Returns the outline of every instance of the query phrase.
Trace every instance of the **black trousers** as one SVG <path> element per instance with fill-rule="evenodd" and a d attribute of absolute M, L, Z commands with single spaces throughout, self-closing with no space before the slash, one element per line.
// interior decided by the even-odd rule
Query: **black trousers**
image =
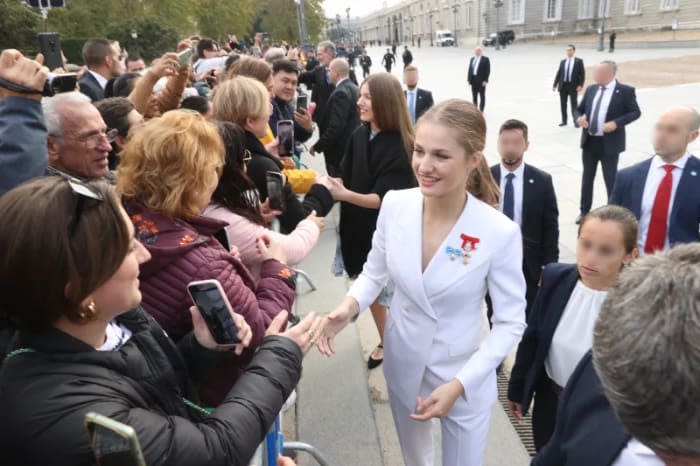
<path fill-rule="evenodd" d="M 363 79 L 367 77 L 370 73 L 370 68 L 368 67 L 362 67 L 363 71 Z"/>
<path fill-rule="evenodd" d="M 606 153 L 604 149 L 603 137 L 589 137 L 584 148 L 583 146 L 582 155 L 583 170 L 581 190 L 580 213 L 585 216 L 592 208 L 594 182 L 597 170 L 598 163 L 601 163 L 608 199 L 611 195 L 618 167 L 619 153 Z"/>
<path fill-rule="evenodd" d="M 551 380 L 545 373 L 536 388 L 532 418 L 532 424 L 534 441 L 536 450 L 539 451 L 544 447 L 554 433 L 559 395 L 554 389 Z"/>
<path fill-rule="evenodd" d="M 561 122 L 565 124 L 567 123 L 567 100 L 570 100 L 572 120 L 575 124 L 575 118 L 574 113 L 578 105 L 578 93 L 574 84 L 572 83 L 563 83 L 559 91 L 560 98 L 561 114 Z"/>
<path fill-rule="evenodd" d="M 388 71 L 390 74 L 392 67 L 391 65 L 385 65 L 385 69 L 387 73 Z"/>
<path fill-rule="evenodd" d="M 485 107 L 485 95 L 486 87 L 479 83 L 478 85 L 472 84 L 471 86 L 473 103 L 475 106 L 478 105 L 479 109 L 483 112 Z M 480 102 L 477 104 L 477 97 L 480 97 Z"/>

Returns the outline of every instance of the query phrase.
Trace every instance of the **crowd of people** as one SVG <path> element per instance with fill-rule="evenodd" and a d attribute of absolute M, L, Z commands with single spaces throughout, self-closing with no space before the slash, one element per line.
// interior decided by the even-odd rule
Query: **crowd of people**
<path fill-rule="evenodd" d="M 428 466 L 436 462 L 430 420 L 439 419 L 442 430 L 442 465 L 482 465 L 499 367 L 517 344 L 517 355 L 508 386 L 509 407 L 517 419 L 531 410 L 538 465 L 700 465 L 700 411 L 697 406 L 700 324 L 700 160 L 687 152 L 700 130 L 700 113 L 689 107 L 672 108 L 657 117 L 653 158 L 617 172 L 617 157 L 625 148 L 624 126 L 640 116 L 633 89 L 615 80 L 616 63 L 602 61 L 580 105 L 584 67 L 570 46 L 553 85 L 561 93 L 562 123 L 566 125 L 568 100 L 581 131 L 584 171 L 575 265 L 559 263 L 559 214 L 552 176 L 525 162 L 530 136 L 527 123 L 512 118 L 500 124 L 498 139 L 499 164 L 489 167 L 484 154 L 487 122 L 483 113 L 491 64 L 478 48 L 467 69 L 474 103 L 455 98 L 434 104 L 432 92 L 418 87 L 419 70 L 408 47 L 403 48 L 403 83 L 391 73 L 370 73 L 371 59 L 362 53 L 363 80 L 358 83 L 352 61 L 338 56 L 333 42 L 319 42 L 314 55 L 290 47 L 266 46 L 259 35 L 248 48 L 192 36 L 150 64 L 125 53 L 117 42 L 95 38 L 85 43 L 77 90 L 44 96 L 45 83 L 71 68 L 50 70 L 12 49 L 0 53 L 0 290 L 0 403 L 3 464 L 87 465 L 95 462 L 82 426 L 87 412 L 98 412 L 134 428 L 147 464 L 247 465 L 300 379 L 304 355 L 315 345 L 323 355 L 332 356 L 335 336 L 369 308 L 381 340 L 367 361 L 370 370 L 382 365 L 405 465 Z M 333 273 L 353 280 L 347 295 L 326 315 L 293 315 L 297 264 L 314 252 L 326 217 L 337 202 L 340 208 Z M 188 284 L 216 279 L 228 301 L 238 343 L 226 346 L 214 338 L 210 318 L 189 298 Z M 602 162 L 610 204 L 592 210 L 592 185 L 598 160 Z M 302 158 L 323 153 L 325 174 L 306 169 Z M 388 72 L 395 61 L 396 47 L 383 57 Z M 280 465 L 294 465 L 293 459 L 279 457 Z"/>

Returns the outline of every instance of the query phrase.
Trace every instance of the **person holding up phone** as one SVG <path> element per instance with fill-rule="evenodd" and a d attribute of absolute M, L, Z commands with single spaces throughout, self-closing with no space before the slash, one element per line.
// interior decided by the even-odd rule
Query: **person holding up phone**
<path fill-rule="evenodd" d="M 288 60 L 278 60 L 272 64 L 273 82 L 273 110 L 268 124 L 276 137 L 280 137 L 277 130 L 278 122 L 288 120 L 293 121 L 293 133 L 294 147 L 293 154 L 298 156 L 302 153 L 299 144 L 308 141 L 313 134 L 313 122 L 308 110 L 308 105 L 298 105 L 295 109 L 293 104 L 297 89 L 299 72 L 298 64 Z M 304 98 L 308 97 L 304 94 Z"/>
<path fill-rule="evenodd" d="M 247 465 L 300 378 L 303 357 L 317 339 L 320 320 L 311 314 L 287 332 L 282 331 L 288 313 L 282 312 L 272 320 L 267 331 L 257 337 L 240 313 L 229 313 L 238 328 L 235 352 L 248 351 L 255 337 L 261 340 L 245 371 L 210 414 L 203 412 L 194 386 L 221 363 L 236 356 L 229 348 L 216 344 L 196 306 L 185 310 L 192 320 L 192 329 L 175 344 L 160 325 L 138 305 L 143 297 L 139 288 L 139 269 L 149 262 L 150 252 L 134 237 L 138 230 L 129 219 L 114 188 L 102 182 L 87 182 L 55 175 L 30 181 L 0 197 L 0 210 L 5 221 L 0 222 L 0 245 L 12 244 L 0 258 L 0 289 L 3 312 L 17 330 L 0 374 L 0 413 L 0 445 L 3 466 L 69 466 L 95 464 L 84 428 L 84 416 L 92 411 L 132 427 L 142 447 L 146 464 L 227 466 Z M 239 301 L 235 306 L 237 311 L 243 308 Z"/>
<path fill-rule="evenodd" d="M 48 156 L 46 140 L 47 132 L 41 105 L 42 93 L 50 71 L 43 64 L 43 55 L 39 55 L 36 61 L 26 58 L 18 50 L 8 49 L 0 52 L 0 196 L 14 187 L 30 179 L 44 174 L 48 161 Z M 18 86 L 32 92 L 20 92 L 10 88 Z"/>
<path fill-rule="evenodd" d="M 252 156 L 247 164 L 247 173 L 258 191 L 260 201 L 269 206 L 268 197 L 267 178 L 268 172 L 281 172 L 283 168 L 281 161 L 267 150 L 259 140 L 266 133 L 272 109 L 268 93 L 263 84 L 254 79 L 243 76 L 235 76 L 219 85 L 213 100 L 215 120 L 236 123 L 246 131 L 246 148 Z M 317 216 L 324 217 L 332 208 L 334 201 L 326 185 L 319 183 L 313 184 L 302 202 L 297 198 L 288 183 L 283 186 L 283 212 L 279 212 L 279 219 L 282 233 L 291 233 L 299 223 L 315 211 Z M 328 183 L 325 179 L 321 178 L 321 181 Z"/>
<path fill-rule="evenodd" d="M 216 127 L 197 113 L 181 110 L 174 110 L 144 124 L 126 144 L 117 177 L 117 186 L 125 202 L 127 212 L 136 229 L 136 237 L 151 252 L 152 260 L 141 266 L 141 287 L 144 309 L 155 317 L 174 341 L 179 342 L 193 327 L 186 285 L 193 281 L 215 279 L 220 282 L 233 309 L 243 316 L 252 330 L 252 342 L 241 356 L 223 361 L 200 384 L 200 397 L 209 407 L 218 405 L 251 359 L 271 321 L 284 310 L 290 309 L 295 295 L 294 272 L 286 266 L 285 251 L 274 242 L 257 239 L 261 263 L 260 280 L 256 285 L 248 268 L 218 240 L 227 223 L 201 215 L 211 200 L 211 194 L 218 184 L 220 171 L 224 163 L 224 148 Z"/>

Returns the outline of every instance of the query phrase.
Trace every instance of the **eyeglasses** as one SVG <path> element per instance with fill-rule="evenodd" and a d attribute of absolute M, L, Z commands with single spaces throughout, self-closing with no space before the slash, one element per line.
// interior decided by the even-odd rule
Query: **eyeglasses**
<path fill-rule="evenodd" d="M 245 148 L 244 153 L 242 160 L 245 165 L 246 165 L 251 161 L 252 157 L 252 156 L 251 152 L 247 149 L 246 150 Z"/>
<path fill-rule="evenodd" d="M 94 187 L 76 178 L 70 177 L 64 174 L 60 174 L 67 182 L 72 191 L 75 202 L 74 213 L 68 226 L 69 236 L 73 237 L 77 229 L 77 227 L 83 212 L 85 199 L 90 199 L 102 202 L 104 198 L 103 194 Z"/>
<path fill-rule="evenodd" d="M 119 134 L 118 129 L 110 129 L 106 131 L 102 131 L 89 135 L 83 137 L 77 138 L 78 141 L 91 147 L 95 147 L 100 142 L 102 138 L 105 138 L 110 145 L 116 138 Z"/>

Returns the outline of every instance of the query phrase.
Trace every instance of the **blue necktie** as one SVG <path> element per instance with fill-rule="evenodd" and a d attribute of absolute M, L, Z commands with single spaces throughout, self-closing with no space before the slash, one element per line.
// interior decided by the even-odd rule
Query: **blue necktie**
<path fill-rule="evenodd" d="M 593 113 L 591 119 L 589 123 L 589 134 L 595 136 L 598 132 L 598 119 L 600 111 L 601 102 L 606 88 L 601 86 L 601 91 L 599 96 L 594 106 Z"/>
<path fill-rule="evenodd" d="M 416 122 L 415 103 L 415 93 L 412 91 L 408 91 L 408 102 L 409 112 L 411 117 L 411 121 L 414 126 L 415 126 Z"/>
<path fill-rule="evenodd" d="M 514 219 L 514 194 L 513 179 L 515 176 L 512 172 L 505 176 L 507 180 L 505 187 L 503 206 L 503 212 L 506 216 L 512 220 Z"/>

